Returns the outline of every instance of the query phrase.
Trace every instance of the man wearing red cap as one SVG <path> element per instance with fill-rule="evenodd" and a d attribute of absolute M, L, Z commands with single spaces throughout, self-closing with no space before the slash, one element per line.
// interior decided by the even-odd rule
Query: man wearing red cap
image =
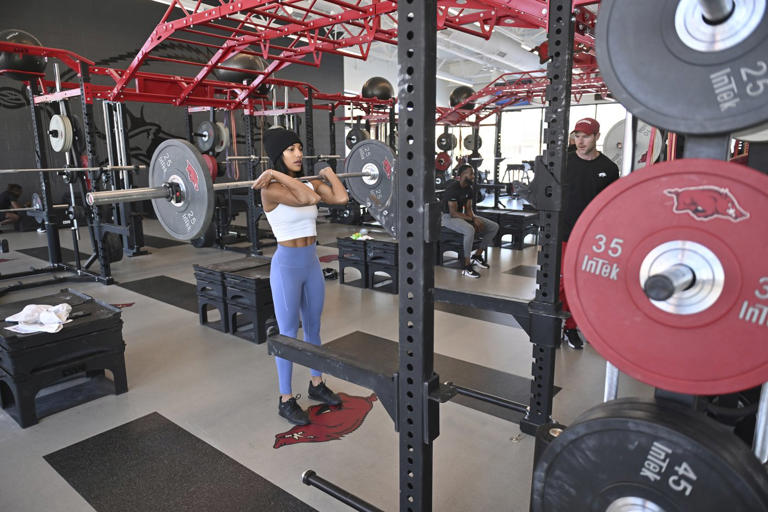
<path fill-rule="evenodd" d="M 563 255 L 566 249 L 566 243 L 579 216 L 593 199 L 604 189 L 619 178 L 619 170 L 615 163 L 596 149 L 596 143 L 600 135 L 600 127 L 598 122 L 591 118 L 584 118 L 577 122 L 573 131 L 576 146 L 576 150 L 568 153 L 567 159 L 565 187 L 563 194 L 562 227 Z M 572 317 L 565 322 L 564 334 L 569 346 L 575 349 L 580 349 L 584 346 Z M 561 274 L 560 293 L 564 311 L 569 311 L 563 285 L 563 278 Z"/>

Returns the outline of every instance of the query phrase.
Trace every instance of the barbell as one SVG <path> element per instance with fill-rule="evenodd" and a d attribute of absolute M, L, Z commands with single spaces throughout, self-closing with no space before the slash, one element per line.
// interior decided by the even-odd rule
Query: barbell
<path fill-rule="evenodd" d="M 34 193 L 31 201 L 32 205 L 28 207 L 11 208 L 5 209 L 0 209 L 0 213 L 10 213 L 36 211 L 42 212 L 44 209 L 42 202 L 38 194 Z M 64 209 L 69 208 L 69 204 L 54 204 L 50 207 L 53 209 Z"/>
<path fill-rule="evenodd" d="M 80 172 L 103 171 L 120 171 L 124 170 L 135 171 L 144 170 L 148 167 L 145 165 L 113 165 L 111 166 L 77 167 L 63 167 L 41 168 L 29 168 L 7 169 L 0 169 L 0 175 L 5 174 L 11 174 L 33 172 Z"/>
<path fill-rule="evenodd" d="M 169 139 L 160 144 L 152 156 L 148 173 L 149 187 L 124 190 L 89 192 L 86 196 L 86 201 L 93 206 L 113 203 L 151 200 L 159 222 L 170 235 L 181 240 L 191 240 L 201 236 L 210 222 L 214 212 L 214 195 L 212 191 L 252 187 L 256 180 L 212 184 L 204 157 L 191 143 L 178 139 Z M 361 143 L 350 155 L 355 163 L 351 165 L 348 157 L 345 168 L 346 172 L 338 175 L 340 179 L 345 179 L 352 195 L 357 201 L 366 206 L 385 227 L 394 226 L 396 219 L 385 223 L 378 217 L 387 217 L 392 210 L 394 189 L 391 183 L 394 178 L 395 157 L 390 148 L 381 142 L 368 140 Z M 322 179 L 322 176 L 306 176 L 298 179 L 304 181 Z"/>
<path fill-rule="evenodd" d="M 258 161 L 267 162 L 271 159 L 265 155 L 260 156 L 258 155 L 246 155 L 244 156 L 230 156 L 226 157 L 226 160 L 231 161 Z M 311 160 L 336 160 L 343 159 L 344 157 L 336 154 L 330 155 L 319 154 L 321 155 L 304 155 L 302 159 Z"/>

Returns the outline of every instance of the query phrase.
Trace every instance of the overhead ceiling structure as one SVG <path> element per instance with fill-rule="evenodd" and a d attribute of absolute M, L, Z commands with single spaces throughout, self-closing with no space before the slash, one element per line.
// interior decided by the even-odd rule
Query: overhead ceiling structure
<path fill-rule="evenodd" d="M 272 62 L 267 77 L 290 63 L 317 63 L 322 53 L 335 53 L 354 58 L 396 63 L 397 20 L 396 16 L 397 2 L 393 0 L 246 0 L 237 2 L 188 0 L 154 0 L 172 7 L 144 46 L 143 53 L 150 53 L 153 47 L 167 39 L 179 40 L 181 32 L 193 33 L 199 36 L 215 26 L 222 40 L 218 43 L 220 50 L 211 62 L 213 68 L 238 50 L 260 53 Z M 541 69 L 538 47 L 546 38 L 547 0 L 438 0 L 438 24 L 437 77 L 448 85 L 482 86 L 501 74 Z M 574 10 L 577 20 L 577 43 L 586 52 L 591 51 L 598 0 L 574 0 Z M 269 41 L 278 37 L 286 37 L 293 41 L 290 46 L 281 48 Z M 220 27 L 230 27 L 234 25 L 238 31 L 228 34 Z"/>

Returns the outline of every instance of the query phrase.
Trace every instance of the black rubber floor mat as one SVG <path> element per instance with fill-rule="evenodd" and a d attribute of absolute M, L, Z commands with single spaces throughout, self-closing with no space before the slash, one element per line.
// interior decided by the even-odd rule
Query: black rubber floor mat
<path fill-rule="evenodd" d="M 508 270 L 503 273 L 521 276 L 535 278 L 537 273 L 538 267 L 534 266 L 520 265 Z"/>
<path fill-rule="evenodd" d="M 47 462 L 98 512 L 235 512 L 260 511 L 305 512 L 314 509 L 169 420 L 155 412 L 45 456 Z"/>
<path fill-rule="evenodd" d="M 197 314 L 197 298 L 196 285 L 165 276 L 155 276 L 153 277 L 128 282 L 120 283 L 119 286 L 154 299 L 161 301 Z"/>
<path fill-rule="evenodd" d="M 513 315 L 493 311 L 442 302 L 435 302 L 435 310 L 441 311 L 466 317 L 512 327 L 520 328 L 520 324 L 515 319 Z"/>
<path fill-rule="evenodd" d="M 49 261 L 48 250 L 47 245 L 42 247 L 38 247 L 22 249 L 17 249 L 17 252 L 45 261 Z M 62 261 L 66 263 L 73 263 L 75 259 L 75 252 L 69 249 L 62 247 L 61 249 L 62 257 Z M 90 253 L 83 253 L 81 250 L 80 255 L 82 264 L 84 264 L 90 256 Z"/>
<path fill-rule="evenodd" d="M 435 371 L 439 374 L 441 382 L 450 381 L 457 385 L 477 390 L 524 404 L 528 404 L 531 388 L 531 379 L 500 371 L 439 354 L 435 354 Z M 390 340 L 357 331 L 323 345 L 337 353 L 347 354 L 357 359 L 373 361 L 378 368 L 390 366 L 391 371 L 397 371 L 397 354 L 398 344 Z M 463 396 L 456 395 L 451 401 L 510 421 L 519 422 L 522 415 L 509 409 Z M 364 343 L 359 343 L 361 333 L 366 339 Z M 555 387 L 555 394 L 559 391 L 560 387 Z"/>
<path fill-rule="evenodd" d="M 150 247 L 157 248 L 164 248 L 176 246 L 180 245 L 184 245 L 187 243 L 178 240 L 159 237 L 144 234 L 144 241 L 145 245 Z"/>

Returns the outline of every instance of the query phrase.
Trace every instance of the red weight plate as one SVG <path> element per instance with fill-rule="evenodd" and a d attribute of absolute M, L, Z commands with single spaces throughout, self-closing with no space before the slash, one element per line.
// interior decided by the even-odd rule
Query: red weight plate
<path fill-rule="evenodd" d="M 721 394 L 739 391 L 768 381 L 768 205 L 768 177 L 745 166 L 713 160 L 687 159 L 655 165 L 619 180 L 602 192 L 584 211 L 573 230 L 564 259 L 565 288 L 572 314 L 594 348 L 623 372 L 656 387 L 687 394 Z M 698 268 L 699 275 L 712 274 L 667 301 L 650 301 L 641 287 L 650 263 L 669 263 L 681 263 Z M 678 299 L 682 305 L 678 310 L 669 305 Z"/>
<path fill-rule="evenodd" d="M 440 172 L 444 172 L 450 167 L 451 163 L 451 157 L 446 152 L 442 152 L 437 154 L 435 164 L 435 169 Z"/>
<path fill-rule="evenodd" d="M 207 166 L 207 170 L 209 171 L 211 177 L 211 181 L 214 182 L 218 176 L 218 163 L 215 157 L 208 154 L 203 154 L 202 156 L 205 161 Z"/>

